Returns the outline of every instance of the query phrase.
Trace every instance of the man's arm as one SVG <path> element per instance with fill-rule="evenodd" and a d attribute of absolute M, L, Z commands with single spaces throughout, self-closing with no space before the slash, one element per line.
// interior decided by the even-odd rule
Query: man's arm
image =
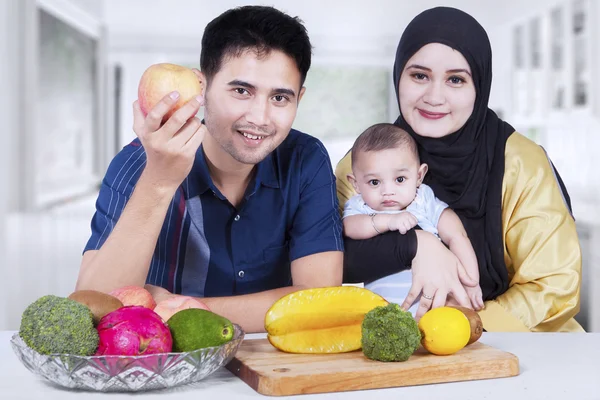
<path fill-rule="evenodd" d="M 102 245 L 101 240 L 105 235 L 104 231 L 99 238 L 97 248 L 84 254 L 75 290 L 93 289 L 105 292 L 127 285 L 143 286 L 146 280 L 153 253 L 170 203 L 176 190 L 191 170 L 196 152 L 202 141 L 206 129 L 195 116 L 201 104 L 201 99 L 194 99 L 188 102 L 161 126 L 162 118 L 176 103 L 178 95 L 167 95 L 145 118 L 136 101 L 134 105 L 134 130 L 143 146 L 146 158 L 144 169 L 121 215 L 117 211 L 120 181 L 116 179 L 123 168 L 128 169 L 132 167 L 125 162 L 112 181 L 116 188 L 111 187 L 111 182 L 107 182 L 103 190 L 111 191 L 109 204 L 100 204 L 99 209 L 106 219 L 105 230 L 114 224 L 114 229 L 108 231 L 108 237 Z M 113 192 L 117 198 L 115 206 L 111 209 Z"/>
<path fill-rule="evenodd" d="M 302 165 L 294 166 L 294 170 L 302 171 L 302 177 L 300 199 L 289 233 L 292 286 L 252 294 L 228 297 L 200 299 L 214 312 L 240 324 L 246 332 L 263 332 L 265 314 L 275 301 L 288 294 L 301 289 L 320 287 L 338 286 L 342 284 L 343 264 L 343 254 L 342 229 L 335 192 L 335 180 L 327 152 L 319 141 L 308 145 L 300 158 Z M 163 289 L 157 289 L 153 287 L 151 291 L 154 297 L 156 291 L 167 292 Z"/>
<path fill-rule="evenodd" d="M 89 250 L 84 253 L 75 290 L 90 289 L 107 292 L 117 288 L 130 285 L 143 286 L 146 280 L 150 264 L 157 240 L 173 195 L 170 191 L 162 190 L 152 185 L 148 178 L 142 174 L 127 204 L 113 230 L 99 250 Z"/>
<path fill-rule="evenodd" d="M 339 251 L 332 251 L 309 255 L 292 261 L 291 268 L 293 286 L 285 287 L 262 292 L 244 295 L 226 297 L 198 298 L 215 313 L 225 317 L 241 326 L 246 333 L 264 332 L 264 319 L 269 308 L 282 297 L 299 290 L 320 287 L 340 286 L 342 282 L 343 253 Z M 166 289 L 146 284 L 146 288 L 150 291 L 157 302 L 172 296 Z"/>
<path fill-rule="evenodd" d="M 479 275 L 478 262 L 474 250 L 460 219 L 454 211 L 447 207 L 441 214 L 438 224 L 438 232 L 441 239 L 449 248 L 452 253 L 456 255 L 459 260 L 464 267 L 468 275 L 475 281 L 479 282 Z"/>
<path fill-rule="evenodd" d="M 253 294 L 220 298 L 204 298 L 200 299 L 214 312 L 225 317 L 239 324 L 247 332 L 264 332 L 264 319 L 267 312 L 274 302 L 286 295 L 299 290 L 319 287 L 340 286 L 342 282 L 343 253 L 338 251 L 314 254 L 292 261 L 291 268 L 293 286 L 281 288 Z"/>

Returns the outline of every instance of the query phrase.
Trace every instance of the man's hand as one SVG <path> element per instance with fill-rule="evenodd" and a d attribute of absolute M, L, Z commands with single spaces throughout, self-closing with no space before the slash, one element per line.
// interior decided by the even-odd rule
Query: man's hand
<path fill-rule="evenodd" d="M 398 231 L 402 234 L 406 234 L 409 230 L 415 227 L 418 223 L 417 219 L 414 215 L 409 212 L 403 212 L 398 214 L 394 214 L 391 218 L 388 226 L 390 231 Z"/>
<path fill-rule="evenodd" d="M 162 119 L 175 105 L 179 96 L 176 91 L 165 97 L 144 117 L 137 100 L 133 105 L 134 123 L 134 131 L 144 147 L 147 159 L 144 174 L 148 180 L 158 187 L 171 190 L 176 189 L 188 175 L 192 168 L 196 152 L 200 145 L 206 133 L 206 128 L 195 115 L 203 104 L 203 98 L 199 96 L 191 100 L 178 110 L 161 126 Z"/>
<path fill-rule="evenodd" d="M 177 295 L 171 293 L 162 287 L 147 284 L 143 287 L 149 291 L 152 296 L 157 304 L 164 300 L 168 299 Z"/>

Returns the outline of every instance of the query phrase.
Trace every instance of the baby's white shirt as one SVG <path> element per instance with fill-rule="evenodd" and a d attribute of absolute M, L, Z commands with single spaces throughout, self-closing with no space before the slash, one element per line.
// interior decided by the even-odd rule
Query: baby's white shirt
<path fill-rule="evenodd" d="M 432 189 L 428 185 L 422 184 L 417 189 L 415 199 L 405 210 L 387 211 L 376 211 L 367 205 L 360 194 L 355 195 L 346 202 L 343 214 L 343 218 L 355 215 L 388 214 L 396 214 L 408 211 L 417 218 L 418 224 L 422 229 L 438 236 L 438 231 L 437 227 L 441 214 L 448 206 L 446 203 L 436 198 Z"/>

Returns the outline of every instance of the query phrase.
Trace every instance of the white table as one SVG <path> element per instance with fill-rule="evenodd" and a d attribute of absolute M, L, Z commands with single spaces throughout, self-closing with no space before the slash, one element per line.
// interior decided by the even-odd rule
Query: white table
<path fill-rule="evenodd" d="M 520 376 L 509 378 L 387 389 L 286 397 L 290 399 L 370 399 L 419 399 L 436 400 L 440 399 L 479 400 L 500 399 L 505 400 L 528 399 L 570 399 L 600 399 L 600 333 L 573 334 L 547 333 L 485 333 L 480 340 L 484 343 L 517 355 L 520 361 Z M 49 384 L 26 370 L 14 354 L 9 342 L 13 332 L 0 332 L 0 399 L 12 400 L 31 399 L 58 400 L 98 398 L 114 400 L 135 397 L 169 399 L 205 399 L 230 400 L 268 398 L 257 393 L 243 382 L 223 368 L 201 382 L 167 390 L 133 394 L 121 393 L 109 394 L 63 390 Z M 259 338 L 265 335 L 247 335 L 247 339 Z"/>

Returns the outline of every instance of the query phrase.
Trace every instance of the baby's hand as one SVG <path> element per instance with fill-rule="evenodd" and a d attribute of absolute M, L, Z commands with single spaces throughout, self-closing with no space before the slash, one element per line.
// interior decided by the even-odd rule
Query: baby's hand
<path fill-rule="evenodd" d="M 407 234 L 405 233 L 416 226 L 418 222 L 415 216 L 409 212 L 403 212 L 392 216 L 390 221 L 388 227 L 390 231 L 398 231 L 402 234 Z"/>
<path fill-rule="evenodd" d="M 482 291 L 480 285 L 477 285 L 472 287 L 470 286 L 464 286 L 466 292 L 471 302 L 473 309 L 478 311 L 482 309 L 484 305 L 482 294 Z"/>

